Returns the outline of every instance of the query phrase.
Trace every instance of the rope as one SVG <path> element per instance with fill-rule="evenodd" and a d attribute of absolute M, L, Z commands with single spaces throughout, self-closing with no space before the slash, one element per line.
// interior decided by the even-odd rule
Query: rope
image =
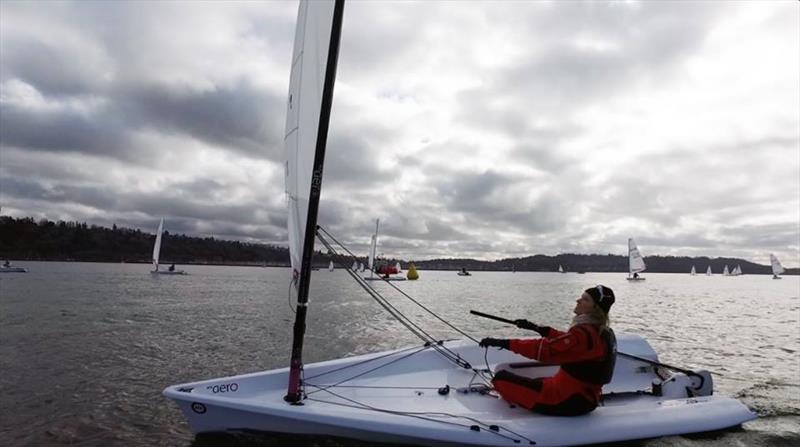
<path fill-rule="evenodd" d="M 350 268 L 345 267 L 345 269 L 362 288 L 388 312 L 415 335 L 422 340 L 432 345 L 435 350 L 454 363 L 463 368 L 472 369 L 472 366 L 458 355 L 439 343 L 435 338 L 407 317 L 394 306 L 370 285 L 359 275 Z M 317 235 L 319 239 L 330 252 L 335 255 L 339 255 L 335 249 L 318 230 Z M 353 259 L 358 259 L 348 249 L 337 242 Z M 318 229 L 330 236 L 330 234 L 318 225 Z"/>
<path fill-rule="evenodd" d="M 467 428 L 473 430 L 472 426 L 465 424 L 437 419 L 431 416 L 440 416 L 449 417 L 455 419 L 464 419 L 473 422 L 479 426 L 483 426 L 486 431 L 493 434 L 516 443 L 521 441 L 510 436 L 499 433 L 500 429 L 504 430 L 513 435 L 529 441 L 530 444 L 537 444 L 533 440 L 513 431 L 501 426 L 494 425 L 498 431 L 490 429 L 493 426 L 471 417 L 441 412 L 405 412 L 401 411 L 384 409 L 371 406 L 340 395 L 326 389 L 325 391 L 340 399 L 350 402 L 355 405 L 349 405 L 339 402 L 333 402 L 309 398 L 309 400 L 324 403 L 343 406 L 353 408 L 365 409 L 378 412 L 403 416 L 412 417 L 424 420 Z"/>
<path fill-rule="evenodd" d="M 398 292 L 418 306 L 457 332 L 478 344 L 478 340 L 473 337 L 444 319 L 416 300 L 390 281 L 384 281 Z M 318 229 L 346 251 L 352 256 L 354 256 L 351 252 L 332 235 L 322 227 L 318 225 Z"/>
<path fill-rule="evenodd" d="M 341 384 L 365 375 L 387 366 L 412 356 L 428 348 L 425 346 L 415 351 L 405 355 L 392 360 L 384 364 L 378 366 L 356 375 L 342 380 L 332 385 L 322 388 L 318 385 L 308 384 L 320 389 L 318 389 L 307 394 L 312 394 L 319 391 L 325 391 L 329 388 L 334 387 Z"/>

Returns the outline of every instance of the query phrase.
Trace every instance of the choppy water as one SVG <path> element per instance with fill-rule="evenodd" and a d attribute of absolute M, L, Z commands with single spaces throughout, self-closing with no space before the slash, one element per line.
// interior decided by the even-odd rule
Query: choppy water
<path fill-rule="evenodd" d="M 216 445 L 221 443 L 334 446 L 364 444 L 328 439 L 194 439 L 176 406 L 159 394 L 166 385 L 287 366 L 294 317 L 288 299 L 288 269 L 189 266 L 189 276 L 151 277 L 148 265 L 28 262 L 28 274 L 2 274 L 0 286 L 0 444 L 15 446 Z M 524 335 L 512 327 L 468 315 L 469 308 L 556 326 L 567 326 L 575 300 L 582 289 L 600 283 L 614 288 L 618 299 L 611 312 L 614 329 L 644 335 L 666 363 L 712 370 L 717 392 L 738 397 L 761 416 L 741 429 L 704 436 L 662 438 L 631 444 L 649 446 L 800 445 L 800 278 L 791 276 L 777 282 L 766 276 L 720 277 L 649 274 L 645 282 L 629 283 L 622 274 L 480 273 L 464 278 L 452 272 L 422 272 L 420 281 L 401 283 L 403 289 L 448 320 L 477 337 L 492 335 Z M 358 288 L 344 271 L 313 273 L 305 358 L 306 363 L 405 346 L 417 341 Z M 393 300 L 444 339 L 455 335 L 393 294 Z"/>

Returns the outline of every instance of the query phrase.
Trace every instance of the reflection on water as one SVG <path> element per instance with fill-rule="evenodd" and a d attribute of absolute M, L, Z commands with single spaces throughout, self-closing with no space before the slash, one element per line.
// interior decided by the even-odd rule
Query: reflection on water
<path fill-rule="evenodd" d="M 288 283 L 288 269 L 189 266 L 189 276 L 150 276 L 149 265 L 29 262 L 30 274 L 7 274 L 0 279 L 0 383 L 3 390 L 0 411 L 0 437 L 5 445 L 189 445 L 195 440 L 175 406 L 159 395 L 165 385 L 287 366 L 294 317 Z M 800 440 L 800 339 L 800 278 L 788 276 L 781 282 L 767 276 L 713 277 L 650 273 L 644 282 L 627 282 L 624 274 L 478 273 L 462 278 L 451 272 L 422 271 L 420 281 L 397 284 L 407 293 L 473 337 L 530 335 L 497 322 L 470 316 L 469 309 L 561 327 L 568 325 L 575 300 L 584 288 L 601 283 L 614 289 L 618 299 L 612 310 L 612 325 L 619 331 L 637 332 L 647 338 L 666 363 L 713 371 L 718 392 L 739 397 L 763 417 L 740 430 L 700 437 L 677 437 L 627 444 L 649 446 L 796 445 Z M 406 346 L 417 340 L 366 295 L 343 270 L 314 272 L 304 357 L 309 362 Z M 380 282 L 376 284 L 392 303 L 439 338 L 456 338 L 457 334 Z M 365 444 L 329 439 L 247 438 L 239 444 L 356 446 Z M 219 445 L 219 438 L 197 441 L 197 445 Z"/>

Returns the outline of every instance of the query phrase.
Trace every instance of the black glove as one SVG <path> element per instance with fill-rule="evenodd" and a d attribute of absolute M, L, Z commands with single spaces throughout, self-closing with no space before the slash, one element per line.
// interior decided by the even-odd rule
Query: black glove
<path fill-rule="evenodd" d="M 528 330 L 532 330 L 538 333 L 542 336 L 546 336 L 549 332 L 550 328 L 545 326 L 539 326 L 525 319 L 518 319 L 514 321 L 515 325 L 519 328 Z"/>
<path fill-rule="evenodd" d="M 479 347 L 498 347 L 504 349 L 509 349 L 510 342 L 506 339 L 484 338 L 479 343 Z"/>

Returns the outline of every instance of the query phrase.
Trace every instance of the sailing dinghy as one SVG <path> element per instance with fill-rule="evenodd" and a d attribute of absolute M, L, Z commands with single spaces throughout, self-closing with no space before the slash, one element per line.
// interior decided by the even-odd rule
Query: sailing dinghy
<path fill-rule="evenodd" d="M 638 274 L 646 269 L 646 267 L 643 258 L 635 242 L 632 238 L 628 238 L 629 256 L 629 274 L 626 279 L 630 281 L 639 281 L 646 279 Z"/>
<path fill-rule="evenodd" d="M 160 252 L 162 241 L 164 223 L 165 219 L 162 217 L 158 228 L 153 250 L 152 260 L 154 268 L 150 273 L 152 274 L 169 275 L 184 275 L 187 273 L 182 270 L 175 270 L 174 265 L 166 270 L 159 270 L 159 264 Z"/>
<path fill-rule="evenodd" d="M 378 234 L 379 230 L 379 219 L 376 219 L 375 233 L 371 237 L 371 244 L 368 262 L 368 266 L 370 275 L 363 278 L 368 281 L 375 281 L 379 280 L 384 281 L 405 281 L 407 278 L 400 276 L 393 276 L 401 273 L 399 261 L 396 266 L 389 266 L 388 264 L 384 263 L 380 265 L 378 264 L 376 255 Z"/>
<path fill-rule="evenodd" d="M 773 279 L 783 279 L 779 275 L 785 271 L 783 267 L 780 262 L 774 254 L 770 254 L 770 258 L 771 266 L 773 274 Z"/>
<path fill-rule="evenodd" d="M 511 405 L 495 396 L 488 386 L 491 371 L 502 366 L 532 377 L 552 375 L 557 367 L 534 362 L 504 350 L 480 348 L 474 338 L 450 325 L 467 338 L 463 340 L 435 340 L 378 294 L 364 278 L 354 272 L 350 275 L 398 320 L 423 340 L 420 344 L 396 350 L 303 365 L 302 352 L 314 240 L 332 248 L 332 236 L 316 222 L 343 10 L 343 2 L 300 2 L 289 99 L 286 140 L 288 157 L 287 184 L 290 213 L 289 223 L 293 289 L 298 294 L 291 360 L 288 368 L 175 385 L 164 389 L 164 395 L 176 401 L 195 433 L 241 431 L 345 437 L 374 442 L 460 446 L 561 446 L 620 441 L 716 430 L 736 426 L 755 417 L 740 401 L 713 393 L 712 377 L 706 371 L 689 371 L 658 363 L 658 356 L 642 337 L 631 334 L 618 334 L 619 353 L 612 382 L 604 387 L 604 404 L 587 415 L 575 417 L 542 416 Z"/>

